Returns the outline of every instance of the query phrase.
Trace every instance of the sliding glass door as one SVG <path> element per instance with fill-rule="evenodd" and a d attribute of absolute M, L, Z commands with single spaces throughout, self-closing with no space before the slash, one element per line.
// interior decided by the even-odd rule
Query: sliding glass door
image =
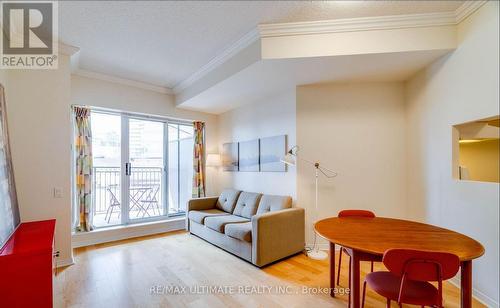
<path fill-rule="evenodd" d="M 163 119 L 147 118 L 122 114 L 117 114 L 95 111 L 91 113 L 93 140 L 93 161 L 94 165 L 93 182 L 94 193 L 93 204 L 93 224 L 96 228 L 115 225 L 162 219 L 171 216 L 184 214 L 187 201 L 191 196 L 193 152 L 193 128 L 190 123 L 172 122 Z"/>
<path fill-rule="evenodd" d="M 165 123 L 138 119 L 128 119 L 129 142 L 128 147 L 129 148 L 128 163 L 126 161 L 128 182 L 128 196 L 129 200 L 128 213 L 129 219 L 135 220 L 140 219 L 146 219 L 161 216 L 167 214 L 162 196 L 166 186 L 165 180 L 166 164 L 165 154 L 164 133 Z"/>
<path fill-rule="evenodd" d="M 95 227 L 111 226 L 121 224 L 121 173 L 122 159 L 121 151 L 122 141 L 121 117 L 117 115 L 92 112 L 91 117 L 92 145 L 93 162 L 92 185 L 92 222 Z"/>
<path fill-rule="evenodd" d="M 168 124 L 168 158 L 168 173 L 169 193 L 168 197 L 169 211 L 172 215 L 184 214 L 186 210 L 186 204 L 192 194 L 193 168 L 193 152 L 194 142 L 193 138 L 194 134 L 192 125 L 174 124 Z"/>

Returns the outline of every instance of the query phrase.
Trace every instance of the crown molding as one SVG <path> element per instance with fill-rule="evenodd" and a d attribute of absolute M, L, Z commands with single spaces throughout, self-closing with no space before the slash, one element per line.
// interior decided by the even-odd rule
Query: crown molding
<path fill-rule="evenodd" d="M 488 2 L 487 0 L 480 0 L 476 1 L 465 1 L 461 6 L 456 9 L 455 14 L 456 22 L 457 24 L 463 21 L 464 20 L 482 6 Z"/>
<path fill-rule="evenodd" d="M 77 69 L 71 74 L 75 75 L 104 81 L 111 82 L 123 85 L 134 87 L 159 93 L 164 94 L 174 94 L 172 89 L 138 81 L 126 79 L 109 75 L 104 74 L 90 71 L 81 69 Z"/>
<path fill-rule="evenodd" d="M 72 56 L 80 51 L 80 48 L 75 46 L 70 45 L 59 42 L 58 45 L 58 52 L 65 55 Z"/>
<path fill-rule="evenodd" d="M 456 25 L 473 13 L 484 4 L 488 2 L 487 0 L 480 0 L 478 1 L 466 1 L 458 8 L 453 12 L 446 12 L 399 15 L 367 17 L 304 22 L 265 24 L 258 25 L 259 32 L 261 38 L 297 35 L 303 35 L 329 33 L 347 32 L 377 30 L 384 30 L 423 27 L 440 26 Z"/>
<path fill-rule="evenodd" d="M 256 41 L 260 38 L 259 32 L 257 28 L 256 28 L 249 32 L 237 41 L 226 48 L 221 52 L 214 58 L 186 79 L 174 86 L 173 91 L 175 93 L 179 93 L 196 82 L 197 81 L 241 51 Z"/>
<path fill-rule="evenodd" d="M 381 16 L 331 20 L 289 23 L 267 24 L 262 24 L 258 26 L 261 37 L 275 37 L 297 35 L 303 35 L 360 31 L 379 30 L 386 30 L 421 27 L 456 25 L 455 12 L 444 12 L 442 13 L 432 13 L 404 15 Z"/>

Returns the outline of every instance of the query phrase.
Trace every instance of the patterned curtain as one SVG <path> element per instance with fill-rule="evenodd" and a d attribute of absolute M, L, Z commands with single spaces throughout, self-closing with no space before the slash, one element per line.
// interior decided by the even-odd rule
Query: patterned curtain
<path fill-rule="evenodd" d="M 79 107 L 74 107 L 75 121 L 75 161 L 76 165 L 75 172 L 76 177 L 75 181 L 76 185 L 76 209 L 78 212 L 76 227 L 76 231 L 84 232 L 92 230 L 91 216 L 92 194 L 92 142 L 90 115 L 90 109 Z"/>
<path fill-rule="evenodd" d="M 205 137 L 205 123 L 201 122 L 193 122 L 194 132 L 194 158 L 193 165 L 194 169 L 193 176 L 193 184 L 192 197 L 194 198 L 205 197 L 205 170 L 204 166 L 205 148 L 204 149 L 205 143 L 204 139 Z"/>

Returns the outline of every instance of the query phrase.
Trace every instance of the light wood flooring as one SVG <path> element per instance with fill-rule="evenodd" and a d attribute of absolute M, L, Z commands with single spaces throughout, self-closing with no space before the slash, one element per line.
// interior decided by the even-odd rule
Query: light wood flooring
<path fill-rule="evenodd" d="M 260 269 L 186 232 L 173 232 L 75 249 L 75 264 L 58 270 L 55 283 L 55 307 L 184 307 L 347 307 L 347 295 L 332 298 L 327 294 L 309 294 L 303 292 L 304 287 L 329 288 L 329 261 L 314 261 L 300 254 Z M 446 282 L 444 296 L 445 307 L 459 307 L 459 290 Z M 385 307 L 385 299 L 368 290 L 365 307 Z M 347 287 L 347 256 L 342 263 L 341 286 Z M 363 276 L 369 269 L 369 263 L 362 265 Z M 219 286 L 219 289 L 205 290 L 206 286 Z M 475 300 L 472 307 L 485 307 Z M 189 288 L 199 286 L 197 290 Z"/>

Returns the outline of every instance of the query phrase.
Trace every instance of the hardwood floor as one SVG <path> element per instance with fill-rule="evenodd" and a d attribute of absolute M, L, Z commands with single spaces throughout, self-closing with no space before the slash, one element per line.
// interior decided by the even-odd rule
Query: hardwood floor
<path fill-rule="evenodd" d="M 329 286 L 328 270 L 329 266 L 328 261 L 314 261 L 301 254 L 297 255 L 264 268 L 260 269 L 200 239 L 185 232 L 173 232 L 158 235 L 127 240 L 75 249 L 75 265 L 58 270 L 55 283 L 55 307 L 252 307 L 347 307 L 347 295 L 340 295 L 336 298 L 331 298 L 326 292 L 317 294 L 304 292 L 304 288 L 316 288 L 309 291 L 325 291 Z M 459 307 L 459 290 L 446 282 L 444 296 L 445 307 Z M 385 299 L 368 290 L 365 307 L 385 307 Z M 341 286 L 347 286 L 347 258 L 344 258 L 341 279 Z M 369 270 L 369 264 L 362 264 L 362 276 Z M 475 301 L 473 307 L 485 307 Z M 208 290 L 208 286 L 217 286 L 220 288 Z"/>

